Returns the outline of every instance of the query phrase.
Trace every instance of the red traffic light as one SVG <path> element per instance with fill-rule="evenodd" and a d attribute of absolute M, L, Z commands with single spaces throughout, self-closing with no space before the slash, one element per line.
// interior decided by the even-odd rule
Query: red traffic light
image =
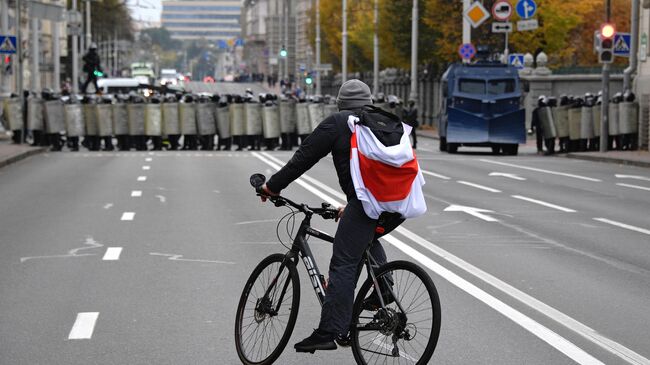
<path fill-rule="evenodd" d="M 606 23 L 602 25 L 600 30 L 600 34 L 603 39 L 610 39 L 614 37 L 616 33 L 616 30 L 614 25 L 609 23 Z"/>

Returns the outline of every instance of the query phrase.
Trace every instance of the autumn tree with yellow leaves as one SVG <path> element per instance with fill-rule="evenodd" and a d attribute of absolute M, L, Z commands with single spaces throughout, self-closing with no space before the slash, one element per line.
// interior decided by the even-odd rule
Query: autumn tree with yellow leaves
<path fill-rule="evenodd" d="M 597 57 L 592 48 L 594 32 L 605 19 L 604 0 L 582 0 L 578 1 L 556 0 L 537 0 L 538 10 L 536 16 L 540 26 L 536 31 L 513 32 L 510 37 L 509 46 L 510 52 L 538 54 L 543 51 L 549 56 L 550 67 L 597 66 Z M 420 19 L 419 26 L 419 64 L 437 65 L 436 70 L 444 70 L 448 64 L 459 61 L 458 48 L 462 41 L 462 2 L 458 0 L 421 0 L 419 4 Z M 395 67 L 410 68 L 411 16 L 412 0 L 379 0 L 380 13 L 379 32 L 381 68 Z M 373 10 L 374 0 L 348 0 L 348 67 L 350 72 L 371 70 L 373 50 Z M 342 2 L 338 0 L 320 0 L 323 63 L 332 63 L 340 71 L 342 43 Z M 502 34 L 492 34 L 491 29 L 492 18 L 472 32 L 473 44 L 489 45 L 495 51 L 503 51 L 505 38 Z M 630 27 L 630 0 L 612 0 L 612 19 L 619 31 L 626 32 Z M 483 4 L 489 11 L 496 0 L 483 0 Z M 515 13 L 511 21 L 515 24 L 518 19 Z M 510 0 L 514 7 L 518 0 Z M 620 59 L 618 63 L 624 64 L 626 60 Z"/>

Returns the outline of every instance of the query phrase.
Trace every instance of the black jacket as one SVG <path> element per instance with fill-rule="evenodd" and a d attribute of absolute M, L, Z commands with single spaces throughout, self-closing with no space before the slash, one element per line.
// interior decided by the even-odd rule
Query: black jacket
<path fill-rule="evenodd" d="M 85 63 L 83 68 L 85 72 L 92 72 L 99 68 L 100 64 L 100 58 L 97 52 L 93 50 L 90 50 L 89 52 L 84 55 L 83 59 L 84 63 Z"/>
<path fill-rule="evenodd" d="M 278 193 L 285 188 L 292 182 L 312 167 L 321 159 L 331 152 L 334 165 L 338 176 L 339 183 L 348 200 L 356 199 L 354 188 L 350 172 L 350 140 L 352 134 L 347 123 L 348 117 L 354 113 L 353 111 L 343 111 L 333 114 L 323 120 L 306 140 L 302 144 L 288 163 L 268 180 L 267 187 L 273 192 Z"/>

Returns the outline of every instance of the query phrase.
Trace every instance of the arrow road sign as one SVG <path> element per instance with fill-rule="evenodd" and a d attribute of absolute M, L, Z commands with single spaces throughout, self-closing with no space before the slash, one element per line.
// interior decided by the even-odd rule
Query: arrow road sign
<path fill-rule="evenodd" d="M 513 11 L 512 6 L 509 1 L 505 0 L 498 0 L 494 5 L 492 9 L 492 14 L 496 21 L 507 21 L 511 18 Z"/>
<path fill-rule="evenodd" d="M 524 62 L 524 55 L 522 54 L 510 54 L 508 57 L 508 63 L 518 69 L 522 69 L 525 67 Z"/>
<path fill-rule="evenodd" d="M 466 43 L 462 45 L 459 48 L 458 52 L 461 58 L 465 60 L 468 60 L 472 58 L 476 55 L 476 48 L 470 43 Z"/>
<path fill-rule="evenodd" d="M 531 19 L 527 20 L 522 20 L 517 22 L 517 29 L 520 31 L 530 31 L 535 30 L 539 28 L 539 24 L 537 19 Z"/>
<path fill-rule="evenodd" d="M 465 18 L 469 21 L 473 28 L 477 28 L 487 20 L 490 16 L 489 12 L 485 8 L 481 3 L 477 1 L 472 4 L 467 10 L 464 14 Z"/>
<path fill-rule="evenodd" d="M 630 57 L 631 41 L 631 37 L 630 33 L 616 33 L 614 40 L 614 54 L 617 56 L 626 57 Z"/>
<path fill-rule="evenodd" d="M 495 33 L 511 33 L 513 30 L 513 24 L 510 22 L 496 22 L 492 23 L 492 32 Z"/>
<path fill-rule="evenodd" d="M 15 36 L 5 35 L 0 35 L 0 53 L 9 54 L 15 54 L 16 52 L 16 38 Z"/>
<path fill-rule="evenodd" d="M 532 18 L 535 14 L 537 10 L 537 4 L 532 0 L 521 0 L 517 3 L 516 10 L 520 18 L 524 19 L 528 19 Z"/>
<path fill-rule="evenodd" d="M 446 212 L 464 212 L 475 217 L 483 220 L 489 222 L 498 222 L 498 220 L 492 217 L 481 213 L 494 213 L 493 211 L 479 208 L 470 207 L 459 205 L 451 205 L 443 210 Z"/>
<path fill-rule="evenodd" d="M 493 172 L 489 174 L 489 176 L 502 177 L 509 178 L 514 180 L 525 181 L 526 179 L 515 174 L 503 173 L 497 172 Z"/>

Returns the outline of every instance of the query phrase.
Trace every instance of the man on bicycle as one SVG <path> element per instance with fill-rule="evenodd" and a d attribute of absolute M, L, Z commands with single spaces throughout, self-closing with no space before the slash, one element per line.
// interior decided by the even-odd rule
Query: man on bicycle
<path fill-rule="evenodd" d="M 378 229 L 378 220 L 369 218 L 356 195 L 350 170 L 351 131 L 347 123 L 349 115 L 356 115 L 367 105 L 372 104 L 370 88 L 361 81 L 354 79 L 346 82 L 341 86 L 337 99 L 338 112 L 331 115 L 322 121 L 309 137 L 305 140 L 288 163 L 267 181 L 263 189 L 268 196 L 277 195 L 292 182 L 312 167 L 321 159 L 331 152 L 340 185 L 347 198 L 347 205 L 340 221 L 335 237 L 329 271 L 329 282 L 318 328 L 308 337 L 295 345 L 296 352 L 312 352 L 316 350 L 333 350 L 337 348 L 335 339 L 346 340 L 352 316 L 353 299 L 358 275 L 357 271 L 365 250 L 372 244 L 371 253 L 380 265 L 387 261 L 385 251 L 377 239 L 381 235 L 389 233 L 404 221 L 399 214 L 383 214 L 379 220 L 382 229 Z M 378 296 L 373 293 L 364 301 L 364 308 L 370 309 L 378 307 L 380 302 Z M 383 301 L 392 301 L 389 297 Z"/>

